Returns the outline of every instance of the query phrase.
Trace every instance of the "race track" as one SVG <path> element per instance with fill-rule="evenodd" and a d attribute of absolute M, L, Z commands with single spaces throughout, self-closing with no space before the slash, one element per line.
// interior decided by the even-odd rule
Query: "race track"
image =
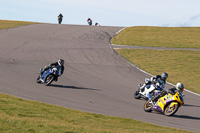
<path fill-rule="evenodd" d="M 144 78 L 149 76 L 131 65 L 114 52 L 109 44 L 110 40 L 122 27 L 98 27 L 90 26 L 68 25 L 46 24 L 37 24 L 33 25 L 25 26 L 0 31 L 0 76 L 0 92 L 3 93 L 16 96 L 25 99 L 34 100 L 38 101 L 62 106 L 83 111 L 130 118 L 159 125 L 173 127 L 193 131 L 200 132 L 200 97 L 194 94 L 185 91 L 185 106 L 181 107 L 175 115 L 174 117 L 167 117 L 157 112 L 147 113 L 143 111 L 144 100 L 136 100 L 133 98 L 133 94 L 137 88 L 138 84 L 144 82 Z M 63 58 L 65 61 L 65 73 L 59 78 L 58 82 L 53 82 L 51 86 L 45 86 L 42 84 L 37 84 L 36 79 L 40 68 L 58 60 L 59 58 Z M 166 85 L 166 89 L 172 86 Z"/>

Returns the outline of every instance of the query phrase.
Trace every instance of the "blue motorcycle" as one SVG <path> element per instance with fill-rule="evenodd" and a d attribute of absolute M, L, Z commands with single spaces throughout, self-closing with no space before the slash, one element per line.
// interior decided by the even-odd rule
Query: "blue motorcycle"
<path fill-rule="evenodd" d="M 57 81 L 58 75 L 59 73 L 57 68 L 50 68 L 42 73 L 43 69 L 41 67 L 40 71 L 40 75 L 37 79 L 36 82 L 39 83 L 44 83 L 46 87 L 47 86 L 50 85 L 53 81 Z"/>

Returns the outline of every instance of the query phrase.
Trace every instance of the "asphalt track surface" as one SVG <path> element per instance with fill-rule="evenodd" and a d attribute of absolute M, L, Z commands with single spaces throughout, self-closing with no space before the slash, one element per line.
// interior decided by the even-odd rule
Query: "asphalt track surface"
<path fill-rule="evenodd" d="M 168 117 L 156 112 L 148 113 L 144 112 L 143 108 L 145 101 L 143 100 L 137 100 L 133 98 L 133 94 L 138 87 L 138 83 L 143 83 L 145 77 L 151 77 L 129 64 L 126 60 L 121 57 L 114 52 L 111 45 L 109 45 L 111 37 L 123 27 L 103 27 L 68 25 L 46 24 L 36 24 L 34 25 L 24 26 L 0 31 L 0 76 L 0 92 L 25 99 L 38 101 L 56 105 L 64 106 L 64 107 L 83 111 L 115 116 L 124 117 L 138 120 L 168 127 L 173 127 L 193 131 L 200 132 L 200 97 L 194 94 L 185 91 L 185 106 L 181 107 L 173 117 Z M 45 86 L 42 84 L 37 84 L 36 80 L 40 68 L 52 62 L 58 61 L 56 60 L 62 57 L 65 61 L 65 72 L 59 79 L 57 82 L 53 82 L 51 86 Z M 171 87 L 168 83 L 165 88 L 169 88 Z"/>

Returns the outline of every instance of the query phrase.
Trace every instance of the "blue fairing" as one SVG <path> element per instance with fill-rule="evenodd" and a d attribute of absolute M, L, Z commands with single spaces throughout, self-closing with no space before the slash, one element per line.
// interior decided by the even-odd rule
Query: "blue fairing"
<path fill-rule="evenodd" d="M 150 85 L 146 86 L 146 88 L 148 89 L 152 86 Z"/>
<path fill-rule="evenodd" d="M 57 76 L 57 74 L 58 72 L 53 70 L 51 67 L 50 69 L 46 70 L 42 75 L 40 78 L 45 84 L 46 82 L 46 80 L 47 76 L 51 74 L 52 75 Z"/>

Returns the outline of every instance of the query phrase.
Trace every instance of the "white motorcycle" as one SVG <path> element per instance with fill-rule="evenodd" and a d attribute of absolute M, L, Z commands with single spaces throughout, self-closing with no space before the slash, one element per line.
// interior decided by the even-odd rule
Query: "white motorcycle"
<path fill-rule="evenodd" d="M 147 78 L 145 79 L 146 87 L 145 86 L 142 90 L 141 88 L 141 84 L 140 83 L 139 88 L 134 94 L 134 98 L 137 99 L 144 98 L 142 99 L 149 100 L 148 95 L 149 94 L 152 96 L 150 97 L 154 97 L 160 93 L 162 89 L 163 91 L 164 87 L 164 84 L 161 84 L 157 82 L 157 83 L 151 81 L 151 80 Z"/>

